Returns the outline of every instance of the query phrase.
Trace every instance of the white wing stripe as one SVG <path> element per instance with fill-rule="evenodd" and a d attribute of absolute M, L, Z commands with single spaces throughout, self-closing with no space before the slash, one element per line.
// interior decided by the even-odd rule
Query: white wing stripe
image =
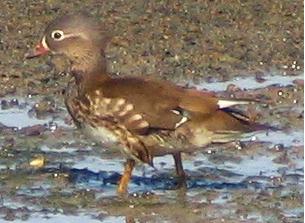
<path fill-rule="evenodd" d="M 218 103 L 217 103 L 220 109 L 223 108 L 232 107 L 230 106 L 239 105 L 243 105 L 250 104 L 250 102 L 248 101 L 242 101 L 226 100 L 219 100 Z"/>
<path fill-rule="evenodd" d="M 175 124 L 175 128 L 178 128 L 180 126 L 184 123 L 188 121 L 188 118 L 184 116 L 183 116 L 181 120 L 177 123 Z"/>

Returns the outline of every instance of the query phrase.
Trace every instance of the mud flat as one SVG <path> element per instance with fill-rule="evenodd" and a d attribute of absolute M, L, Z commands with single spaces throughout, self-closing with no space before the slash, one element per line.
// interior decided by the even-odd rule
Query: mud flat
<path fill-rule="evenodd" d="M 209 1 L 186 1 L 180 4 L 168 1 L 148 2 L 135 1 L 72 1 L 50 1 L 1 1 L 0 46 L 0 222 L 184 222 L 303 222 L 304 147 L 303 128 L 304 115 L 303 40 L 303 1 L 249 1 L 245 3 Z M 84 7 L 102 20 L 114 36 L 107 49 L 109 71 L 115 75 L 148 75 L 171 80 L 179 84 L 203 90 L 213 91 L 216 95 L 226 97 L 247 97 L 259 99 L 263 102 L 240 108 L 257 121 L 279 127 L 277 131 L 259 132 L 245 136 L 241 141 L 222 145 L 214 145 L 203 149 L 192 155 L 186 153 L 183 157 L 188 178 L 186 191 L 176 190 L 176 183 L 173 160 L 168 156 L 156 158 L 156 169 L 138 165 L 130 187 L 129 199 L 122 199 L 115 196 L 116 184 L 120 176 L 124 160 L 120 154 L 113 153 L 90 142 L 74 127 L 65 109 L 62 98 L 62 91 L 70 77 L 66 72 L 61 72 L 66 62 L 54 57 L 25 62 L 22 55 L 38 40 L 39 34 L 47 22 L 59 14 L 71 11 L 71 7 L 76 11 Z"/>

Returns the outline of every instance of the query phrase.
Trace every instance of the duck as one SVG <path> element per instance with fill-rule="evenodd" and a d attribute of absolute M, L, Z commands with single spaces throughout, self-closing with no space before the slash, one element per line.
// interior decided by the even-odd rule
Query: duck
<path fill-rule="evenodd" d="M 96 18 L 85 13 L 76 13 L 59 16 L 46 27 L 37 45 L 25 55 L 27 59 L 34 58 L 49 54 L 64 55 L 70 62 L 71 79 L 67 85 L 65 92 L 65 105 L 75 124 L 91 140 L 110 150 L 119 150 L 126 159 L 123 173 L 118 183 L 117 194 L 126 194 L 134 167 L 138 164 L 147 164 L 154 167 L 154 157 L 172 155 L 174 160 L 176 173 L 181 182 L 185 182 L 187 177 L 183 167 L 181 154 L 198 152 L 212 144 L 231 142 L 240 138 L 243 134 L 264 129 L 264 125 L 252 121 L 240 111 L 232 107 L 239 105 L 248 105 L 254 101 L 249 99 L 218 98 L 213 94 L 177 85 L 169 81 L 157 79 L 150 77 L 131 76 L 115 77 L 107 72 L 107 62 L 105 56 L 105 50 L 109 37 Z"/>

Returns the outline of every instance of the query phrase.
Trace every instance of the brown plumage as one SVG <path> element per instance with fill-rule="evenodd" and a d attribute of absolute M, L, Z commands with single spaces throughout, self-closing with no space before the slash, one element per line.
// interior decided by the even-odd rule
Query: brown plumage
<path fill-rule="evenodd" d="M 153 166 L 153 157 L 172 153 L 175 160 L 177 174 L 181 177 L 185 177 L 181 160 L 181 152 L 191 152 L 215 142 L 224 142 L 232 140 L 239 134 L 255 130 L 256 124 L 250 122 L 246 116 L 225 109 L 229 106 L 239 104 L 246 104 L 250 101 L 226 99 L 219 99 L 209 94 L 177 86 L 166 81 L 135 77 L 111 78 L 107 73 L 104 53 L 107 37 L 96 21 L 84 14 L 74 14 L 57 18 L 46 29 L 39 44 L 26 56 L 30 58 L 40 56 L 49 52 L 65 55 L 71 62 L 71 71 L 74 77 L 68 85 L 66 93 L 66 102 L 67 108 L 77 126 L 83 129 L 86 134 L 109 149 L 113 148 L 120 149 L 127 157 L 126 168 L 118 189 L 121 193 L 126 192 L 127 185 L 136 161 L 147 163 Z"/>

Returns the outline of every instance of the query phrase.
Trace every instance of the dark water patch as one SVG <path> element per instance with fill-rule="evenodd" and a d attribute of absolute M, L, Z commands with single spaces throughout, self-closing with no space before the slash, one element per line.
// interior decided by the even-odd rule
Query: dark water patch
<path fill-rule="evenodd" d="M 69 174 L 69 178 L 71 183 L 78 184 L 83 186 L 86 185 L 90 188 L 99 184 L 101 189 L 108 184 L 116 186 L 121 176 L 120 174 L 115 172 L 111 173 L 104 171 L 94 172 L 87 169 L 77 169 L 73 168 L 71 169 L 65 169 L 64 172 Z M 131 180 L 131 187 L 136 187 L 140 186 L 139 189 L 144 188 L 148 190 L 176 190 L 179 183 L 179 179 L 170 175 L 162 174 L 158 176 L 154 175 L 151 177 L 147 177 L 133 176 Z M 187 189 L 229 189 L 237 189 L 254 188 L 258 189 L 264 187 L 259 183 L 253 181 L 250 183 L 245 181 L 245 182 L 230 183 L 224 182 L 213 182 L 200 178 L 188 177 L 186 182 L 187 186 Z"/>

